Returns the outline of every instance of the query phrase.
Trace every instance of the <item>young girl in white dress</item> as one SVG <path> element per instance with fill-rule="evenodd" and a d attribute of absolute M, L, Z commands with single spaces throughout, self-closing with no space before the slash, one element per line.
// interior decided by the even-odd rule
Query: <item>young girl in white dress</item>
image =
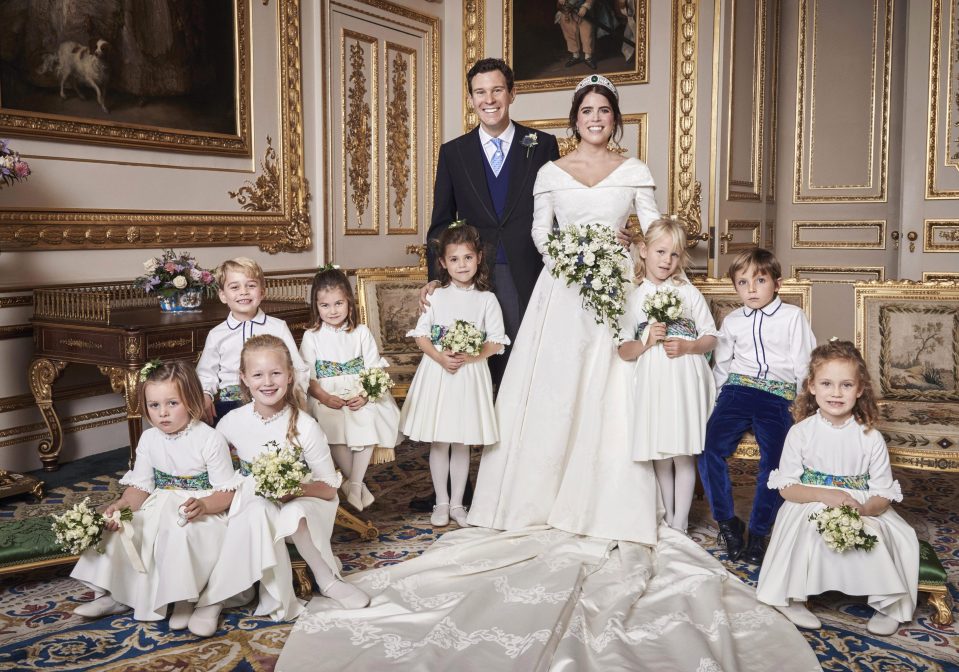
<path fill-rule="evenodd" d="M 867 367 L 852 342 L 832 341 L 817 347 L 812 353 L 808 376 L 792 409 L 797 423 L 788 432 L 778 469 L 769 474 L 768 488 L 778 489 L 785 501 L 778 513 L 758 581 L 757 598 L 777 608 L 799 627 L 819 629 L 821 621 L 804 606 L 808 596 L 835 590 L 851 595 L 865 595 L 875 611 L 866 628 L 875 635 L 890 635 L 913 617 L 917 598 L 919 547 L 915 531 L 890 506 L 902 500 L 900 485 L 893 477 L 885 441 L 874 425 L 879 416 Z M 865 530 L 879 539 L 872 550 L 853 549 L 841 553 L 829 549 L 809 516 L 827 507 L 851 506 L 861 514 Z"/>
<path fill-rule="evenodd" d="M 373 455 L 374 445 L 393 450 L 398 442 L 399 409 L 389 391 L 373 402 L 363 395 L 359 375 L 363 369 L 388 366 L 388 362 L 380 356 L 373 335 L 366 326 L 358 323 L 356 300 L 347 277 L 342 271 L 331 266 L 320 270 L 314 277 L 310 294 L 312 298 L 312 327 L 303 334 L 300 353 L 310 370 L 310 410 L 326 435 L 336 464 L 346 478 L 343 486 L 348 503 L 361 511 L 375 500 L 363 480 Z"/>
<path fill-rule="evenodd" d="M 635 337 L 619 346 L 619 355 L 626 361 L 636 360 L 631 384 L 629 443 L 632 459 L 639 462 L 652 460 L 665 511 L 665 522 L 685 534 L 695 488 L 696 474 L 695 458 L 703 449 L 706 423 L 715 401 L 715 385 L 705 355 L 715 347 L 719 333 L 705 299 L 682 273 L 687 259 L 685 230 L 677 220 L 660 219 L 652 223 L 635 249 L 637 288 L 628 299 L 623 333 Z M 643 308 L 644 299 L 667 287 L 678 295 L 682 303 L 682 317 L 667 324 L 650 321 Z"/>
<path fill-rule="evenodd" d="M 501 308 L 491 289 L 488 266 L 484 262 L 480 235 L 474 227 L 455 221 L 439 235 L 437 249 L 439 286 L 430 297 L 430 305 L 407 336 L 413 337 L 424 354 L 415 374 L 402 412 L 400 424 L 401 432 L 416 441 L 431 442 L 430 470 L 436 496 L 431 522 L 435 526 L 447 526 L 451 518 L 461 527 L 467 526 L 467 514 L 463 500 L 469 469 L 469 445 L 493 445 L 499 437 L 494 411 L 491 378 L 486 359 L 501 352 L 510 341 L 506 335 Z M 479 355 L 469 356 L 438 349 L 440 339 L 457 320 L 469 321 L 486 336 Z M 446 489 L 449 477 L 451 492 Z"/>
<path fill-rule="evenodd" d="M 325 436 L 314 419 L 301 410 L 294 382 L 294 370 L 290 353 L 283 341 L 273 335 L 259 335 L 247 340 L 242 351 L 240 369 L 241 391 L 251 402 L 227 414 L 216 427 L 235 449 L 244 478 L 230 511 L 229 526 L 216 567 L 200 604 L 222 602 L 241 594 L 260 581 L 259 603 L 254 615 L 269 614 L 274 620 L 293 619 L 303 608 L 294 595 L 291 565 L 285 542 L 289 537 L 311 570 L 322 595 L 332 598 L 345 608 L 363 608 L 369 603 L 368 595 L 339 578 L 339 563 L 332 551 L 330 541 L 338 504 L 337 492 L 342 480 L 335 468 Z M 312 481 L 302 484 L 303 495 L 297 497 L 287 496 L 278 504 L 256 495 L 251 463 L 272 441 L 280 446 L 295 445 L 302 449 L 302 458 L 310 469 Z"/>
<path fill-rule="evenodd" d="M 194 369 L 183 362 L 147 364 L 141 372 L 140 402 L 153 426 L 145 431 L 137 444 L 135 466 L 122 477 L 119 484 L 128 486 L 120 498 L 105 509 L 107 517 L 127 507 L 135 512 L 131 522 L 133 546 L 144 571 L 140 572 L 120 539 L 127 531 L 105 534 L 103 555 L 90 547 L 80 557 L 71 575 L 103 595 L 74 609 L 77 614 L 92 619 L 133 609 L 135 620 L 152 621 L 165 619 L 168 605 L 174 605 L 168 624 L 173 631 L 188 628 L 198 636 L 210 636 L 216 629 L 221 605 L 215 604 L 193 610 L 213 571 L 227 527 L 227 513 L 240 479 L 231 462 L 228 446 L 222 435 L 201 421 L 204 407 L 202 389 Z M 117 531 L 117 522 L 109 522 L 107 527 Z"/>

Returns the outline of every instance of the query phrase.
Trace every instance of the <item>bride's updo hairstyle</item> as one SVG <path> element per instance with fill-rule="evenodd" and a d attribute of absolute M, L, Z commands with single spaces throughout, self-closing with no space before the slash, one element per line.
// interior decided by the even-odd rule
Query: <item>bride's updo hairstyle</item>
<path fill-rule="evenodd" d="M 648 248 L 652 247 L 659 239 L 666 238 L 672 250 L 679 251 L 679 264 L 672 280 L 676 284 L 681 284 L 683 280 L 683 273 L 689 261 L 687 250 L 686 232 L 684 227 L 678 219 L 663 218 L 654 221 L 644 234 L 639 235 L 633 245 L 633 254 L 635 265 L 635 281 L 640 284 L 646 276 L 646 267 L 645 260 L 639 255 L 639 248 L 642 243 Z"/>
<path fill-rule="evenodd" d="M 482 291 L 492 291 L 492 285 L 489 266 L 486 262 L 483 250 L 483 242 L 477 229 L 465 223 L 465 221 L 456 220 L 440 233 L 439 237 L 433 241 L 434 245 L 433 249 L 436 260 L 436 278 L 444 288 L 451 284 L 451 277 L 447 269 L 442 265 L 441 260 L 445 259 L 447 246 L 462 244 L 471 248 L 478 256 L 477 272 L 473 279 L 475 289 Z"/>
<path fill-rule="evenodd" d="M 582 139 L 576 127 L 579 110 L 585 97 L 590 93 L 596 93 L 603 96 L 607 101 L 613 113 L 614 121 L 614 128 L 610 138 L 616 142 L 622 137 L 623 129 L 623 122 L 617 96 L 606 86 L 599 84 L 590 84 L 577 89 L 574 94 L 569 115 L 569 128 L 577 142 Z"/>

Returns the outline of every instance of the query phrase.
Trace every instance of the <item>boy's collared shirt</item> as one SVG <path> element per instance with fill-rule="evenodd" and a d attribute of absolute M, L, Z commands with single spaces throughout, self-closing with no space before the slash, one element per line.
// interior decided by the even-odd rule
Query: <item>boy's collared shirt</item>
<path fill-rule="evenodd" d="M 309 369 L 303 361 L 287 324 L 281 319 L 268 316 L 260 309 L 254 318 L 245 321 L 237 319 L 231 312 L 225 321 L 213 328 L 207 336 L 201 356 L 197 366 L 197 373 L 202 385 L 203 391 L 215 399 L 218 391 L 229 386 L 239 385 L 240 356 L 246 340 L 255 335 L 271 334 L 283 340 L 289 350 L 295 371 L 295 382 L 305 393 L 309 378 Z"/>
<path fill-rule="evenodd" d="M 800 386 L 806 376 L 811 354 L 816 344 L 816 340 L 806 316 L 799 307 L 785 303 L 777 295 L 770 303 L 760 309 L 741 307 L 726 316 L 722 323 L 719 339 L 714 353 L 715 361 L 713 372 L 717 388 L 725 383 L 730 374 L 780 381 Z"/>

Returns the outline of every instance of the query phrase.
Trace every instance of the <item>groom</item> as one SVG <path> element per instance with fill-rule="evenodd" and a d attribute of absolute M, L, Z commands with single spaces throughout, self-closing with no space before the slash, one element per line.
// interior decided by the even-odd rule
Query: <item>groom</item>
<path fill-rule="evenodd" d="M 547 162 L 560 158 L 555 136 L 522 126 L 510 120 L 509 107 L 515 98 L 513 71 L 502 59 L 485 58 L 472 65 L 466 76 L 470 105 L 479 118 L 479 127 L 441 146 L 438 159 L 431 224 L 427 236 L 428 270 L 431 281 L 421 294 L 421 302 L 428 304 L 428 295 L 436 286 L 436 258 L 431 244 L 452 221 L 461 219 L 478 229 L 484 243 L 484 263 L 490 264 L 495 294 L 502 308 L 506 333 L 513 343 L 543 262 L 532 241 L 533 187 L 538 170 Z M 488 359 L 493 384 L 499 386 L 511 350 L 508 346 L 502 354 Z M 431 497 L 411 500 L 413 510 L 430 510 L 434 501 Z M 468 482 L 465 504 L 472 499 L 472 487 Z"/>

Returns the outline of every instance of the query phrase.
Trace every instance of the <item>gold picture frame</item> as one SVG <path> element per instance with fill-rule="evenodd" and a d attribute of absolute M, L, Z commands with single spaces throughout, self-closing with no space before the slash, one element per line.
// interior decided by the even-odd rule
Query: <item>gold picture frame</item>
<path fill-rule="evenodd" d="M 649 55 L 649 0 L 628 0 L 625 13 L 611 10 L 609 15 L 594 17 L 594 36 L 601 25 L 609 29 L 605 37 L 594 37 L 596 70 L 581 62 L 565 68 L 564 63 L 570 56 L 557 16 L 557 6 L 549 3 L 520 3 L 513 0 L 503 0 L 503 32 L 504 58 L 515 71 L 515 91 L 538 91 L 569 90 L 586 75 L 595 73 L 604 75 L 617 85 L 647 83 Z M 586 18 L 594 16 L 591 9 Z M 521 35 L 514 35 L 514 31 L 522 31 Z M 610 20 L 616 25 L 606 25 Z"/>
<path fill-rule="evenodd" d="M 277 101 L 257 116 L 258 136 L 249 135 L 246 149 L 232 148 L 244 155 L 226 155 L 198 139 L 164 131 L 159 136 L 138 128 L 137 139 L 114 134 L 110 143 L 116 145 L 100 158 L 71 144 L 82 136 L 103 136 L 100 126 L 82 126 L 87 123 L 60 119 L 44 136 L 68 141 L 29 145 L 33 137 L 25 137 L 19 151 L 36 164 L 30 182 L 17 191 L 11 205 L 0 207 L 0 245 L 5 250 L 58 250 L 257 245 L 266 252 L 301 251 L 312 247 L 309 182 L 306 178 L 300 43 L 300 0 L 278 0 L 268 5 L 237 2 L 237 39 L 241 44 L 237 76 L 240 116 L 244 116 L 242 98 Z M 91 205 L 84 191 L 91 192 L 95 183 L 119 179 L 120 173 L 133 188 L 107 193 Z M 211 154 L 188 162 L 170 158 L 169 150 Z M 149 193 L 151 197 L 140 206 L 128 198 L 132 193 Z M 160 190 L 150 186 L 159 170 L 167 179 Z M 253 109 L 237 122 L 240 129 L 253 124 Z M 75 164 L 79 161 L 89 166 L 78 183 Z M 252 72 L 270 73 L 253 81 Z M 244 48 L 251 56 L 243 60 Z"/>
<path fill-rule="evenodd" d="M 361 268 L 356 270 L 356 290 L 360 319 L 372 332 L 380 354 L 390 362 L 389 373 L 395 384 L 392 393 L 400 401 L 405 398 L 422 354 L 414 340 L 406 336 L 407 332 L 415 327 L 420 314 L 419 301 L 419 292 L 427 280 L 426 268 L 422 266 L 387 268 Z"/>
<path fill-rule="evenodd" d="M 856 317 L 855 342 L 864 358 L 880 408 L 879 428 L 887 443 L 893 465 L 953 472 L 959 470 L 959 283 L 901 281 L 858 283 L 854 286 Z"/>

